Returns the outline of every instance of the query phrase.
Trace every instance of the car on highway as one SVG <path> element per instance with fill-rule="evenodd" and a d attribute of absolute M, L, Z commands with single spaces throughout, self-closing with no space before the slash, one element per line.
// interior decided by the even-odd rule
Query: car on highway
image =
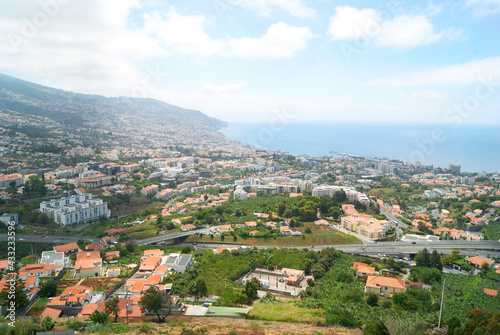
<path fill-rule="evenodd" d="M 414 241 L 412 241 L 411 244 L 416 244 L 416 242 Z"/>

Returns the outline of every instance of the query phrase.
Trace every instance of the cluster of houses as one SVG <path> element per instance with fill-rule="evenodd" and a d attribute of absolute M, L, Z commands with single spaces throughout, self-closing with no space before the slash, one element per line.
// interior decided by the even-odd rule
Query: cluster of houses
<path fill-rule="evenodd" d="M 76 260 L 72 278 L 83 278 L 76 285 L 68 286 L 61 295 L 51 298 L 40 317 L 48 316 L 52 317 L 71 316 L 87 317 L 95 311 L 103 311 L 105 307 L 105 300 L 112 297 L 83 284 L 85 278 L 100 277 L 115 277 L 120 274 L 120 268 L 110 266 L 108 269 L 98 251 L 80 251 L 75 243 L 55 247 L 58 251 L 43 252 L 42 257 L 43 261 L 45 256 L 51 256 L 55 253 L 69 253 L 76 252 Z M 157 290 L 167 292 L 172 288 L 172 284 L 162 284 L 164 278 L 172 273 L 182 273 L 191 267 L 193 260 L 192 255 L 173 253 L 165 256 L 163 249 L 144 250 L 140 263 L 131 277 L 118 286 L 113 295 L 119 299 L 119 306 L 123 307 L 119 313 L 119 317 L 136 317 L 144 315 L 138 303 L 147 289 L 154 286 Z M 41 263 L 27 267 L 26 271 L 35 271 L 39 272 L 43 269 L 51 269 L 55 265 Z M 119 255 L 118 250 L 105 253 L 108 261 L 116 259 Z M 67 259 L 65 264 L 58 268 L 61 269 L 68 264 Z"/>

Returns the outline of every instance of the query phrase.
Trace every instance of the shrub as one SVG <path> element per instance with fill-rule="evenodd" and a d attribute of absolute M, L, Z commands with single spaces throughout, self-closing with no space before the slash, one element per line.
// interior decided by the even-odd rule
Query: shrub
<path fill-rule="evenodd" d="M 363 335 L 390 335 L 389 331 L 383 322 L 379 320 L 379 321 L 372 323 L 368 324 L 363 331 Z"/>
<path fill-rule="evenodd" d="M 354 328 L 358 326 L 360 322 L 356 319 L 356 315 L 351 310 L 338 306 L 336 306 L 327 311 L 325 315 L 325 319 L 327 324 L 335 325 L 339 325 L 348 328 Z"/>
<path fill-rule="evenodd" d="M 112 329 L 104 324 L 92 322 L 88 324 L 86 330 L 87 333 L 100 333 L 100 332 L 109 334 L 110 333 L 112 332 Z"/>

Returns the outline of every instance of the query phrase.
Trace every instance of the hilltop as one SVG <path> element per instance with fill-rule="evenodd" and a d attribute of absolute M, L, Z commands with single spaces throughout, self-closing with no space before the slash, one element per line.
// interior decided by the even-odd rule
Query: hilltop
<path fill-rule="evenodd" d="M 210 147 L 227 144 L 233 142 L 221 134 L 217 130 L 227 125 L 225 122 L 208 116 L 199 111 L 186 109 L 153 99 L 126 97 L 108 97 L 70 92 L 44 86 L 5 75 L 0 73 L 0 111 L 10 111 L 31 117 L 39 117 L 46 118 L 59 124 L 62 128 L 67 127 L 99 132 L 108 135 L 112 135 L 112 142 L 117 147 L 151 148 L 169 145 L 205 145 Z"/>

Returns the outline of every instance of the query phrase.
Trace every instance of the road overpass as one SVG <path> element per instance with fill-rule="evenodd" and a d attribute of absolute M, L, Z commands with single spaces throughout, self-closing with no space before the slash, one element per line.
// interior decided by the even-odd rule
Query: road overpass
<path fill-rule="evenodd" d="M 198 228 L 200 229 L 195 229 L 183 232 L 177 232 L 168 234 L 164 234 L 160 235 L 150 238 L 139 240 L 134 241 L 135 244 L 140 245 L 156 244 L 164 242 L 170 240 L 177 240 L 180 238 L 192 235 L 199 234 L 210 234 L 210 228 Z"/>

